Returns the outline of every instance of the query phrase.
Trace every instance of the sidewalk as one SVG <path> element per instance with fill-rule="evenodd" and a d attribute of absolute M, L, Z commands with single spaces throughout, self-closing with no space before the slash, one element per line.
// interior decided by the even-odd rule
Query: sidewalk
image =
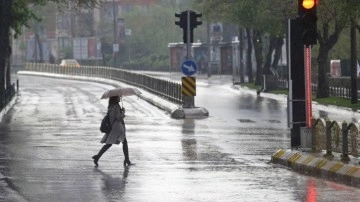
<path fill-rule="evenodd" d="M 302 173 L 309 175 L 318 176 L 323 178 L 336 180 L 353 186 L 360 187 L 360 172 L 359 159 L 352 157 L 350 162 L 346 164 L 340 161 L 340 154 L 333 154 L 336 156 L 331 160 L 324 158 L 322 153 L 314 153 L 298 150 L 280 149 L 271 156 L 271 163 L 280 164 Z M 124 83 L 108 79 L 100 78 L 93 78 L 78 76 L 74 76 L 53 74 L 22 71 L 17 74 L 44 76 L 58 78 L 63 78 L 97 82 L 117 86 L 129 86 Z M 180 105 L 175 104 L 167 100 L 149 93 L 143 90 L 140 96 L 143 99 L 167 112 L 170 116 L 174 110 L 178 109 Z M 276 95 L 269 93 L 261 93 L 260 96 L 283 101 L 287 101 L 287 96 L 283 95 Z M 248 93 L 256 95 L 256 91 L 235 85 L 234 88 Z M 342 110 L 347 113 L 350 112 L 346 109 L 334 108 L 327 106 L 320 106 L 325 110 Z M 0 174 L 0 183 L 4 177 Z"/>
<path fill-rule="evenodd" d="M 294 170 L 305 174 L 332 180 L 336 180 L 349 185 L 360 187 L 360 170 L 359 159 L 354 157 L 350 156 L 350 160 L 347 164 L 341 161 L 341 154 L 337 153 L 333 153 L 334 158 L 330 160 L 324 157 L 325 152 L 320 153 L 316 153 L 299 150 L 284 149 L 280 149 L 271 156 L 271 162 L 273 163 L 282 165 L 290 168 Z M 350 109 L 333 106 L 327 106 L 321 105 L 316 102 L 312 104 L 317 108 L 326 111 L 331 111 L 339 113 L 345 113 L 351 115 L 353 115 L 360 112 L 354 112 Z M 277 95 L 269 93 L 263 92 L 259 96 L 282 101 L 287 101 L 287 95 Z M 233 87 L 235 88 L 256 95 L 256 91 L 243 87 L 237 85 Z"/>

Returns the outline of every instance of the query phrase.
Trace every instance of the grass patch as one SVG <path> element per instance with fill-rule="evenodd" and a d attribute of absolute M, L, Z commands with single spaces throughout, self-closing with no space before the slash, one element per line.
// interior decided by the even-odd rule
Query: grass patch
<path fill-rule="evenodd" d="M 360 110 L 360 103 L 355 104 L 351 104 L 351 100 L 349 99 L 338 97 L 331 96 L 328 98 L 319 98 L 321 99 L 316 98 L 316 94 L 313 94 L 312 97 L 313 98 L 312 100 L 317 102 L 322 105 L 333 105 L 335 106 L 349 108 L 355 111 L 358 110 Z M 256 85 L 253 83 L 241 83 L 240 86 L 255 90 L 259 90 L 261 87 Z M 268 93 L 279 94 L 288 95 L 288 90 L 273 90 L 273 91 L 266 92 Z"/>
<path fill-rule="evenodd" d="M 252 89 L 257 90 L 261 88 L 259 85 L 255 85 L 254 83 L 241 83 L 240 86 L 250 88 L 248 89 Z"/>
<path fill-rule="evenodd" d="M 330 96 L 332 97 L 326 98 L 321 98 L 317 99 L 314 95 L 313 100 L 314 101 L 315 101 L 319 103 L 319 104 L 326 105 L 332 105 L 342 107 L 351 108 L 353 110 L 360 110 L 360 103 L 355 104 L 351 104 L 351 100 L 349 99 L 338 97 Z"/>
<path fill-rule="evenodd" d="M 288 95 L 288 90 L 274 90 L 272 91 L 267 92 L 270 93 L 277 94 Z"/>

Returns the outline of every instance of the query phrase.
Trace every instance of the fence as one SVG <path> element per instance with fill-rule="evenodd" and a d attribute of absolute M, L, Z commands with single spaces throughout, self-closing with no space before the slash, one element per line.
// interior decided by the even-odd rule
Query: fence
<path fill-rule="evenodd" d="M 315 152 L 320 152 L 326 150 L 325 157 L 330 158 L 334 158 L 333 152 L 337 153 L 341 153 L 341 160 L 345 162 L 350 161 L 349 154 L 355 157 L 359 157 L 360 153 L 360 134 L 359 136 L 360 128 L 358 124 L 352 123 L 348 123 L 344 122 L 342 123 L 335 121 L 327 120 L 320 118 L 318 119 L 312 119 L 312 150 Z M 330 95 L 350 99 L 351 97 L 351 89 L 343 86 L 338 87 L 334 86 L 330 86 L 329 91 Z M 277 84 L 278 88 L 284 89 L 288 89 L 288 84 L 286 80 L 282 80 L 278 79 Z M 312 90 L 313 92 L 317 90 L 317 85 L 312 83 Z"/>
<path fill-rule="evenodd" d="M 110 67 L 92 66 L 83 66 L 79 67 L 71 66 L 60 66 L 56 64 L 34 63 L 27 63 L 25 67 L 26 71 L 31 71 L 51 73 L 71 75 L 93 77 L 97 77 L 106 78 L 119 81 L 142 88 L 150 92 L 176 103 L 183 103 L 182 96 L 181 88 L 181 84 L 176 82 L 171 81 L 157 78 L 120 69 Z"/>
<path fill-rule="evenodd" d="M 329 86 L 329 95 L 337 97 L 343 97 L 341 98 L 351 99 L 351 87 L 342 85 L 338 85 L 334 84 L 336 85 Z M 278 79 L 277 82 L 277 88 L 282 89 L 288 89 L 288 81 L 283 79 Z M 312 83 L 312 92 L 316 92 L 318 88 L 317 84 Z M 358 91 L 358 98 L 360 101 L 360 95 Z"/>
<path fill-rule="evenodd" d="M 352 123 L 345 123 L 347 122 L 340 123 L 336 121 L 327 120 L 320 118 L 318 119 L 313 119 L 312 123 L 313 132 L 312 137 L 312 141 L 313 151 L 318 152 L 326 150 L 325 157 L 332 158 L 334 153 L 332 152 L 341 153 L 341 160 L 346 162 L 350 161 L 349 154 L 355 157 L 359 157 L 360 151 L 360 147 L 359 142 L 360 138 L 359 133 L 359 125 Z"/>

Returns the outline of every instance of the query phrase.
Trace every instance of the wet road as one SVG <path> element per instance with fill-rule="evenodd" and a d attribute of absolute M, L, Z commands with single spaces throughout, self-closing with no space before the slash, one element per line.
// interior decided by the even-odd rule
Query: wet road
<path fill-rule="evenodd" d="M 232 82 L 233 77 L 230 75 L 214 75 L 209 78 L 205 75 L 196 76 L 197 87 L 201 86 L 203 88 L 198 88 L 202 94 L 196 97 L 197 104 L 207 104 L 207 99 L 213 100 L 218 98 L 225 97 L 228 104 L 220 109 L 217 114 L 219 116 L 229 116 L 224 111 L 230 112 L 232 114 L 242 108 L 240 115 L 243 116 L 244 114 L 248 115 L 245 110 L 247 106 L 251 116 L 265 106 L 270 105 L 268 112 L 275 111 L 281 108 L 283 109 L 287 108 L 286 97 L 282 96 L 278 96 L 277 101 L 273 102 L 273 100 L 266 99 L 263 92 L 260 97 L 254 96 L 246 92 L 234 89 Z M 313 101 L 312 112 L 313 117 L 318 118 L 327 118 L 332 121 L 337 121 L 341 122 L 345 121 L 349 123 L 351 122 L 360 124 L 360 113 L 349 110 L 338 109 L 338 108 L 331 106 L 329 107 L 320 105 Z M 173 80 L 179 82 L 181 82 L 182 73 L 172 72 L 153 72 L 139 71 L 139 73 L 144 73 L 153 76 Z M 269 122 L 281 120 L 287 124 L 287 112 L 282 110 L 285 113 L 277 114 L 279 113 L 274 114 L 278 120 L 272 119 L 268 119 L 269 116 L 264 116 Z M 256 115 L 252 118 L 257 119 L 262 116 Z M 233 93 L 228 94 L 230 89 Z M 250 90 L 254 93 L 256 91 Z M 208 95 L 205 98 L 204 95 Z M 211 106 L 217 108 L 217 106 Z M 236 95 L 240 94 L 240 96 Z"/>
<path fill-rule="evenodd" d="M 202 120 L 175 120 L 163 111 L 136 97 L 128 97 L 123 100 L 127 113 L 126 121 L 130 158 L 136 165 L 126 168 L 122 166 L 123 157 L 121 146 L 114 146 L 100 159 L 98 168 L 94 168 L 91 156 L 97 153 L 101 146 L 99 142 L 102 136 L 98 130 L 100 121 L 106 110 L 107 101 L 98 99 L 104 91 L 112 87 L 107 85 L 75 81 L 26 76 L 20 76 L 20 95 L 16 104 L 0 125 L 0 168 L 10 187 L 26 201 L 357 201 L 360 196 L 360 189 L 317 178 L 301 175 L 279 165 L 269 164 L 270 157 L 278 148 L 289 148 L 289 132 L 286 125 L 286 103 L 241 93 L 217 81 L 199 84 L 197 91 L 196 105 L 209 109 L 210 117 Z M 0 190 L 0 201 L 10 201 L 6 191 Z M 220 96 L 214 96 L 218 91 Z"/>

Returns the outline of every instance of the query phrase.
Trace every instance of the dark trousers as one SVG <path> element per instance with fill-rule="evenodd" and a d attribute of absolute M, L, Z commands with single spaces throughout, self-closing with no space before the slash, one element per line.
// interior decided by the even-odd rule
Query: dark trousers
<path fill-rule="evenodd" d="M 123 147 L 123 152 L 125 157 L 125 161 L 129 161 L 129 157 L 128 146 L 126 138 L 125 138 L 123 142 L 122 141 Z M 100 157 L 113 145 L 111 144 L 105 144 L 100 150 L 98 154 L 97 153 L 97 158 L 100 159 Z"/>

